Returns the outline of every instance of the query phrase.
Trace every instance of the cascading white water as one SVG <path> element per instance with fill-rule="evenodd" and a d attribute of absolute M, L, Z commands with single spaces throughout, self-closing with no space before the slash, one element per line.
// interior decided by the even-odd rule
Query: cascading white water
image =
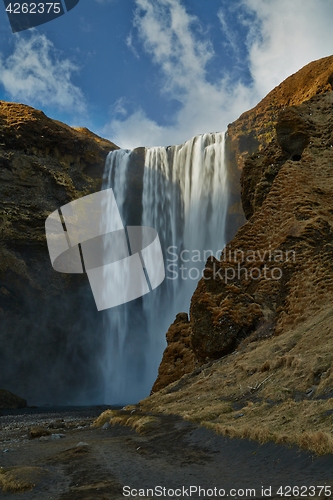
<path fill-rule="evenodd" d="M 155 378 L 165 344 L 165 333 L 179 311 L 188 310 L 190 299 L 210 253 L 217 255 L 225 244 L 225 227 L 228 203 L 227 174 L 225 164 L 225 142 L 223 133 L 212 133 L 194 137 L 182 145 L 146 149 L 142 188 L 141 211 L 141 225 L 155 228 L 158 232 L 165 258 L 166 278 L 162 285 L 142 298 L 108 310 L 106 320 L 106 346 L 103 364 L 105 383 L 105 403 L 112 404 L 135 402 L 148 395 Z M 109 154 L 106 162 L 104 188 L 112 187 L 125 225 L 131 223 L 125 218 L 132 200 L 127 190 L 130 180 L 129 165 L 131 161 L 131 151 L 119 150 Z M 104 293 L 117 293 L 111 282 Z M 105 217 L 113 216 L 106 211 Z"/>

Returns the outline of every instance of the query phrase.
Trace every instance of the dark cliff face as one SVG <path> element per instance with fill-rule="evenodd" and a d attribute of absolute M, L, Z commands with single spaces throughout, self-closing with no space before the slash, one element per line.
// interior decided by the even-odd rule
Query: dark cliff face
<path fill-rule="evenodd" d="M 205 276 L 199 283 L 191 301 L 190 316 L 191 343 L 189 349 L 194 355 L 195 362 L 202 364 L 233 352 L 244 339 L 251 342 L 282 334 L 315 314 L 332 301 L 332 285 L 331 244 L 333 236 L 333 220 L 330 206 L 332 198 L 331 173 L 333 161 L 333 96 L 332 87 L 333 57 L 328 57 L 310 64 L 289 78 L 275 89 L 252 110 L 245 113 L 228 128 L 227 157 L 232 184 L 235 192 L 238 180 L 237 171 L 241 173 L 242 203 L 248 222 L 244 224 L 228 245 L 222 259 L 207 262 Z M 171 381 L 162 374 L 173 370 L 174 360 L 165 352 L 157 382 L 159 389 Z M 192 372 L 193 358 L 183 369 L 183 373 Z"/>
<path fill-rule="evenodd" d="M 0 263 L 0 386 L 24 396 L 30 402 L 51 403 L 83 402 L 98 396 L 93 392 L 100 374 L 96 372 L 95 358 L 103 350 L 102 328 L 103 316 L 98 313 L 85 275 L 64 275 L 53 270 L 49 258 L 45 236 L 45 220 L 50 213 L 74 199 L 101 190 L 106 153 L 118 147 L 108 141 L 100 138 L 86 129 L 75 129 L 47 117 L 41 112 L 27 106 L 14 103 L 0 102 L 0 232 L 1 236 Z"/>

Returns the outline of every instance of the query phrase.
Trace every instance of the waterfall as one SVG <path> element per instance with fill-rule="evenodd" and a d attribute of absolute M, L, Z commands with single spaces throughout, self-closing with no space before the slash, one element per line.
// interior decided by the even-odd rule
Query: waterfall
<path fill-rule="evenodd" d="M 124 225 L 140 225 L 154 227 L 158 232 L 165 260 L 166 278 L 161 286 L 139 299 L 105 311 L 105 356 L 102 362 L 105 383 L 104 399 L 107 404 L 122 404 L 135 402 L 148 395 L 157 374 L 157 370 L 165 347 L 165 333 L 179 311 L 188 311 L 191 297 L 210 253 L 216 256 L 226 243 L 225 228 L 228 203 L 227 173 L 225 163 L 225 142 L 223 133 L 213 133 L 196 136 L 182 145 L 165 147 L 141 148 L 132 151 L 118 150 L 110 153 L 106 162 L 103 189 L 112 187 Z M 110 282 L 105 293 L 117 293 Z M 112 216 L 106 209 L 105 218 Z"/>

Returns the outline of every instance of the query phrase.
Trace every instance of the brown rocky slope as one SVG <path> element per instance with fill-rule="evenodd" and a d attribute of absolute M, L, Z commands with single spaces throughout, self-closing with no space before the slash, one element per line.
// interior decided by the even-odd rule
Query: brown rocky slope
<path fill-rule="evenodd" d="M 143 408 L 182 414 L 228 434 L 265 440 L 272 439 L 304 445 L 320 453 L 333 450 L 333 441 L 330 436 L 333 405 L 333 381 L 332 360 L 333 332 L 331 326 L 333 295 L 333 217 L 332 213 L 333 185 L 333 97 L 332 86 L 333 56 L 313 63 L 285 81 L 257 106 L 229 127 L 230 142 L 245 141 L 237 135 L 241 123 L 256 123 L 256 128 L 250 130 L 251 137 L 260 140 L 258 115 L 267 123 L 267 117 L 281 107 L 281 103 L 270 100 L 279 94 L 283 99 L 281 111 L 276 118 L 275 133 L 266 144 L 261 140 L 261 149 L 244 160 L 244 151 L 239 159 L 242 175 L 243 202 L 248 221 L 228 245 L 222 259 L 207 262 L 204 278 L 199 283 L 191 301 L 190 320 L 186 327 L 190 329 L 189 366 L 183 365 L 183 378 L 177 382 L 174 359 L 165 352 L 156 386 L 165 388 L 141 403 Z M 166 386 L 173 371 L 175 383 Z M 194 362 L 203 366 L 193 371 Z M 163 375 L 167 371 L 168 377 L 163 384 Z"/>
<path fill-rule="evenodd" d="M 275 135 L 275 128 L 280 111 L 284 108 L 298 105 L 316 95 L 331 90 L 333 67 L 333 57 L 331 56 L 310 63 L 294 74 L 289 77 L 274 89 L 252 109 L 243 113 L 237 120 L 228 126 L 228 135 L 227 139 L 228 147 L 228 161 L 237 166 L 239 172 L 243 170 L 246 158 L 251 154 L 261 150 L 270 142 Z M 229 174 L 237 176 L 237 168 L 233 174 L 233 169 L 231 169 Z M 243 205 L 246 205 L 246 201 L 250 198 L 247 196 L 243 198 Z M 257 178 L 253 186 L 261 179 Z M 252 172 L 253 176 L 259 172 Z M 252 188 L 248 191 L 253 192 Z"/>
<path fill-rule="evenodd" d="M 0 101 L 0 228 L 1 239 L 0 254 L 0 366 L 6 367 L 0 371 L 0 387 L 17 392 L 32 402 L 74 402 L 90 392 L 98 375 L 94 358 L 103 348 L 99 332 L 103 320 L 96 310 L 85 275 L 65 275 L 54 271 L 51 266 L 45 239 L 45 219 L 54 210 L 76 198 L 100 190 L 107 153 L 118 147 L 108 141 L 100 138 L 86 129 L 75 129 L 49 118 L 43 113 L 28 106 Z"/>

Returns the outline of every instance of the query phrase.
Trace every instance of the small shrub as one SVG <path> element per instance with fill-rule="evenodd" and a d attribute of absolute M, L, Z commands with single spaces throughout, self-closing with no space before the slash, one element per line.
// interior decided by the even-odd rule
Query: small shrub
<path fill-rule="evenodd" d="M 265 364 L 264 362 L 260 369 L 261 372 L 269 371 L 270 369 L 270 365 L 269 361 L 265 361 Z"/>

